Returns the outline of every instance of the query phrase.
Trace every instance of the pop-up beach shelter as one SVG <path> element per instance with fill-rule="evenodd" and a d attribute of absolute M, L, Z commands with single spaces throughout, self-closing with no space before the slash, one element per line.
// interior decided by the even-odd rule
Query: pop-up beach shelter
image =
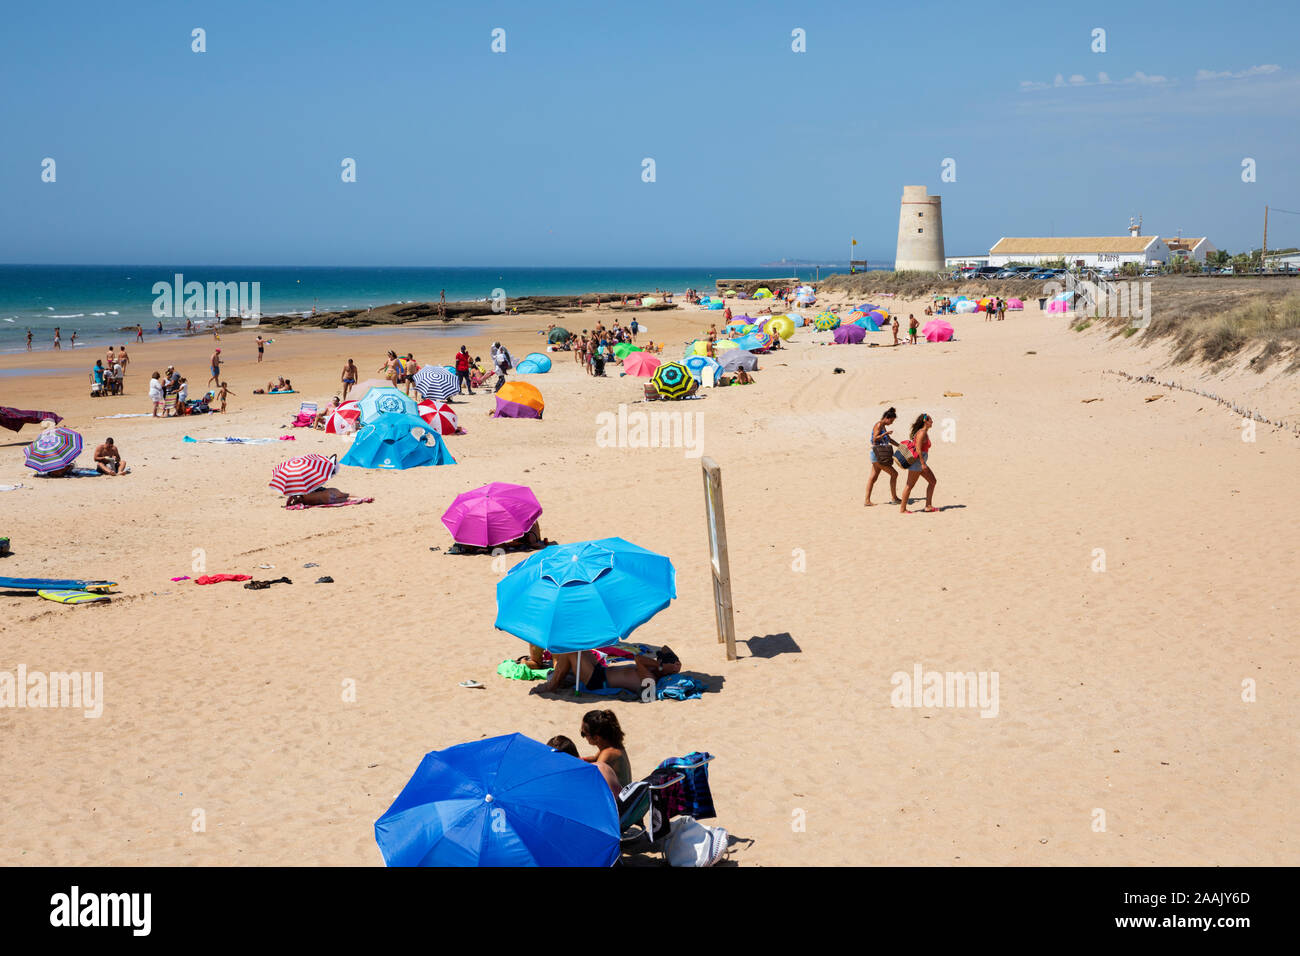
<path fill-rule="evenodd" d="M 340 464 L 364 468 L 402 470 L 413 467 L 456 464 L 437 430 L 416 415 L 385 414 L 368 423 L 363 427 Z"/>
<path fill-rule="evenodd" d="M 496 407 L 493 417 L 530 418 L 541 419 L 544 411 L 544 402 L 540 391 L 534 386 L 525 382 L 512 381 L 502 386 L 496 394 Z"/>
<path fill-rule="evenodd" d="M 617 807 L 597 767 L 517 733 L 470 742 L 427 754 L 395 800 L 373 826 L 377 843 L 387 866 L 612 866 L 620 855 L 620 831 Z"/>
<path fill-rule="evenodd" d="M 534 352 L 527 355 L 516 367 L 516 371 L 521 374 L 528 374 L 547 373 L 552 369 L 552 359 L 543 353 Z"/>

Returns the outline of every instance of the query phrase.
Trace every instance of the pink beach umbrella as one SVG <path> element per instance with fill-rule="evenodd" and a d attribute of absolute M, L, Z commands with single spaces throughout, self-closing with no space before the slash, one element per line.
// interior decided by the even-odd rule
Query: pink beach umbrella
<path fill-rule="evenodd" d="M 950 341 L 953 336 L 953 326 L 946 322 L 938 320 L 933 320 L 925 324 L 922 330 L 926 339 L 931 342 L 939 342 Z"/>
<path fill-rule="evenodd" d="M 623 361 L 623 369 L 626 374 L 638 377 L 652 377 L 662 361 L 657 357 L 647 352 L 630 352 Z"/>
<path fill-rule="evenodd" d="M 1023 310 L 1025 306 L 1023 301 L 1018 298 L 1009 298 L 1006 305 L 1008 310 Z"/>
<path fill-rule="evenodd" d="M 528 531 L 541 515 L 543 509 L 534 494 L 527 486 L 498 482 L 494 482 L 457 496 L 441 519 L 457 543 L 482 547 L 494 547 L 520 537 Z"/>

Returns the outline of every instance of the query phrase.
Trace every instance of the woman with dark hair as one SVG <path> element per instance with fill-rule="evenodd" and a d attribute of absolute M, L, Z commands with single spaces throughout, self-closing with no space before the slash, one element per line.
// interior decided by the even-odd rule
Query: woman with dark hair
<path fill-rule="evenodd" d="M 864 506 L 872 506 L 871 496 L 874 485 L 881 472 L 887 472 L 890 477 L 891 504 L 902 504 L 897 492 L 897 482 L 898 474 L 894 466 L 893 449 L 898 443 L 889 435 L 889 428 L 895 422 L 897 415 L 895 408 L 890 407 L 874 425 L 871 436 L 870 455 L 871 471 L 866 490 Z"/>
<path fill-rule="evenodd" d="M 597 747 L 597 755 L 582 758 L 590 763 L 607 765 L 614 771 L 620 785 L 625 786 L 632 782 L 632 777 L 629 758 L 623 748 L 624 736 L 615 713 L 611 710 L 593 710 L 587 712 L 582 719 L 580 734 L 591 745 Z"/>
<path fill-rule="evenodd" d="M 924 511 L 929 512 L 939 511 L 932 504 L 933 494 L 937 479 L 928 465 L 928 452 L 932 443 L 927 435 L 933 423 L 932 418 L 923 412 L 914 422 L 910 430 L 911 438 L 901 443 L 902 451 L 895 453 L 898 459 L 908 470 L 908 476 L 900 509 L 901 513 L 911 513 L 907 507 L 913 487 L 921 476 L 928 482 Z"/>

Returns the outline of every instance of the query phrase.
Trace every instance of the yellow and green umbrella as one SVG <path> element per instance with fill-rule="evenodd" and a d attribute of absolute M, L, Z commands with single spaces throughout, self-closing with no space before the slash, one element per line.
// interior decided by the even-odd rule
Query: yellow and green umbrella
<path fill-rule="evenodd" d="M 677 362 L 670 362 L 659 366 L 651 378 L 651 383 L 662 398 L 667 399 L 679 399 L 685 396 L 696 383 L 686 366 Z"/>

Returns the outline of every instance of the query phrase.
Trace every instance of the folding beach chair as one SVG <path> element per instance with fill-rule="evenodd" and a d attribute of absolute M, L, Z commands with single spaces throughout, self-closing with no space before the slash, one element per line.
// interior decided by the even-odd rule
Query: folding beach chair
<path fill-rule="evenodd" d="M 656 796 L 682 782 L 686 773 L 705 767 L 716 757 L 703 755 L 691 763 L 675 762 L 671 768 L 655 771 L 649 776 L 625 786 L 616 799 L 622 835 L 620 841 L 623 852 L 636 853 L 659 851 L 667 859 L 665 842 L 671 831 L 671 812 L 666 812 L 657 806 Z M 650 816 L 648 825 L 644 822 L 648 812 Z"/>
<path fill-rule="evenodd" d="M 714 366 L 710 365 L 704 367 L 701 372 L 701 386 L 710 388 L 715 387 L 718 368 Z"/>
<path fill-rule="evenodd" d="M 90 391 L 90 397 L 100 397 L 103 393 L 103 388 L 100 382 L 96 381 L 93 372 L 89 373 Z"/>
<path fill-rule="evenodd" d="M 314 402 L 301 402 L 298 414 L 299 417 L 305 414 L 311 415 L 313 421 L 318 413 L 318 405 Z"/>
<path fill-rule="evenodd" d="M 497 374 L 495 370 L 482 372 L 475 370 L 471 370 L 470 377 L 470 386 L 473 388 L 484 386 L 492 380 Z"/>

